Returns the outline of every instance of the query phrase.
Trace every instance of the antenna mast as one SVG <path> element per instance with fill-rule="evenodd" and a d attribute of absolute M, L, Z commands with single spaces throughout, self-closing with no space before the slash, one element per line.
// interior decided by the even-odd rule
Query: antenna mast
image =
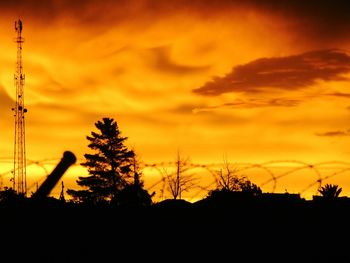
<path fill-rule="evenodd" d="M 23 25 L 21 20 L 15 21 L 15 30 L 17 34 L 15 41 L 17 44 L 17 56 L 16 71 L 14 77 L 15 86 L 16 92 L 16 100 L 15 107 L 11 109 L 14 111 L 15 123 L 14 155 L 13 185 L 13 189 L 19 194 L 26 195 L 27 190 L 26 179 L 26 158 L 25 135 L 25 114 L 27 110 L 24 105 L 24 88 L 25 76 L 23 72 L 22 55 L 22 46 L 24 42 L 24 38 L 22 37 L 22 33 Z"/>

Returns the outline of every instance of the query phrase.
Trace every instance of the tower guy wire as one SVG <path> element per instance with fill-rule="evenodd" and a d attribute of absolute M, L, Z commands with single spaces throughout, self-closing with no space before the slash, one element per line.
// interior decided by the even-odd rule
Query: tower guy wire
<path fill-rule="evenodd" d="M 25 107 L 24 98 L 24 91 L 25 75 L 23 71 L 22 52 L 22 47 L 24 42 L 24 38 L 22 36 L 23 25 L 21 20 L 19 19 L 15 22 L 15 26 L 16 36 L 15 41 L 17 44 L 17 56 L 16 69 L 14 77 L 14 82 L 16 93 L 16 100 L 14 108 L 11 109 L 14 113 L 15 121 L 14 154 L 14 158 L 13 179 L 13 189 L 19 194 L 27 195 L 26 170 L 26 157 L 25 134 L 25 113 L 28 111 Z"/>

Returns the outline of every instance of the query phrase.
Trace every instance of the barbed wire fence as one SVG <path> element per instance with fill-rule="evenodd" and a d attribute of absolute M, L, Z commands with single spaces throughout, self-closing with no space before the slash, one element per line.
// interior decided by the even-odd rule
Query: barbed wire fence
<path fill-rule="evenodd" d="M 259 186 L 265 192 L 281 192 L 283 188 L 287 193 L 289 188 L 294 184 L 293 191 L 298 193 L 302 196 L 306 194 L 317 194 L 318 189 L 326 182 L 333 181 L 344 183 L 350 180 L 350 162 L 334 161 L 315 163 L 310 163 L 294 160 L 274 160 L 272 161 L 257 163 L 229 163 L 229 166 L 237 176 L 244 176 L 251 181 Z M 191 201 L 201 199 L 207 195 L 209 191 L 217 188 L 218 178 L 218 172 L 224 167 L 223 163 L 204 164 L 188 162 L 184 162 L 183 167 L 182 174 L 188 174 L 195 175 L 195 183 L 189 192 L 183 198 Z M 170 169 L 170 175 L 176 173 L 176 161 L 170 162 L 148 163 L 141 162 L 140 167 L 145 187 L 149 192 L 155 192 L 156 200 L 162 200 L 170 197 L 167 192 L 168 186 L 168 178 L 164 173 L 164 169 Z M 27 177 L 31 179 L 27 187 L 28 192 L 35 192 L 35 188 L 42 183 L 59 161 L 59 159 L 45 159 L 43 160 L 27 160 Z M 0 190 L 7 186 L 11 188 L 12 182 L 13 168 L 10 168 L 13 160 L 9 158 L 0 158 Z M 81 167 L 80 164 L 83 160 L 79 160 L 70 169 L 70 178 L 63 176 L 62 181 L 70 180 L 74 181 L 80 176 L 85 176 L 74 171 L 74 168 Z M 32 168 L 37 168 L 33 179 L 29 171 Z M 56 189 L 55 193 L 60 192 L 60 189 Z M 350 191 L 350 183 L 349 184 L 349 193 Z M 7 168 L 1 168 L 3 166 Z"/>

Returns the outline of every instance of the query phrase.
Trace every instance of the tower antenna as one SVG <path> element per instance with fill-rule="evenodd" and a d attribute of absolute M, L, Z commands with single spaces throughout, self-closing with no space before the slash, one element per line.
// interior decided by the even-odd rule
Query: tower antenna
<path fill-rule="evenodd" d="M 21 194 L 26 195 L 27 191 L 26 176 L 26 158 L 25 135 L 25 114 L 27 110 L 24 103 L 24 90 L 25 74 L 23 73 L 22 54 L 22 47 L 24 42 L 24 38 L 22 36 L 23 25 L 21 20 L 19 18 L 15 23 L 15 30 L 17 35 L 15 41 L 17 44 L 17 56 L 16 69 L 14 77 L 14 81 L 16 92 L 16 98 L 15 107 L 11 109 L 14 111 L 15 123 L 14 153 L 14 159 L 13 182 L 13 188 L 17 194 Z"/>

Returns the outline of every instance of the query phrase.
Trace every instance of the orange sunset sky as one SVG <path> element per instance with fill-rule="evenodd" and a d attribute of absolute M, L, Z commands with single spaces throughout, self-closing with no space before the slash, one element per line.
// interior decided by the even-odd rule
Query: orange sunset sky
<path fill-rule="evenodd" d="M 25 101 L 28 111 L 26 118 L 26 136 L 27 158 L 31 160 L 60 159 L 64 150 L 70 150 L 80 158 L 88 151 L 86 136 L 95 128 L 93 124 L 104 116 L 116 119 L 123 135 L 128 137 L 127 144 L 135 149 L 143 162 L 152 163 L 174 160 L 178 150 L 195 163 L 221 163 L 225 155 L 230 162 L 258 163 L 273 160 L 299 160 L 309 163 L 350 160 L 350 15 L 350 4 L 346 1 L 300 1 L 249 0 L 195 1 L 175 0 L 169 1 L 131 0 L 119 1 L 18 0 L 0 2 L 0 157 L 13 157 L 14 120 L 12 111 L 15 95 L 13 76 L 15 71 L 16 51 L 14 21 L 20 17 L 23 22 L 23 63 L 26 76 Z M 350 190 L 350 173 L 342 176 L 341 187 Z"/>

